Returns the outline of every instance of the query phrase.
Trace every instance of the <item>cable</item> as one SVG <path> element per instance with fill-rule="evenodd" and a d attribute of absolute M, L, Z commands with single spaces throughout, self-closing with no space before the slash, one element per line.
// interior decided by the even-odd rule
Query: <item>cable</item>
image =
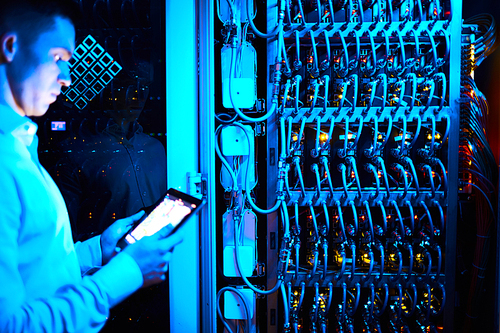
<path fill-rule="evenodd" d="M 309 202 L 309 208 L 314 229 L 314 240 L 317 241 L 319 240 L 319 235 L 317 222 L 316 217 L 316 215 L 314 211 L 314 207 L 311 202 L 310 204 Z"/>
<path fill-rule="evenodd" d="M 401 234 L 401 236 L 404 240 L 405 231 L 403 223 L 403 219 L 401 213 L 397 204 L 395 200 L 390 200 L 389 203 L 390 204 L 394 207 L 395 211 L 396 211 L 399 222 L 399 226 Z"/>
<path fill-rule="evenodd" d="M 341 163 L 337 166 L 339 171 L 341 172 L 344 195 L 345 198 L 348 198 L 348 193 L 346 175 L 346 168 L 345 164 Z"/>
<path fill-rule="evenodd" d="M 235 112 L 243 119 L 247 121 L 256 122 L 261 122 L 266 120 L 272 116 L 277 107 L 277 100 L 273 99 L 270 110 L 264 116 L 256 118 L 251 118 L 246 115 L 235 105 L 233 97 L 234 92 L 232 88 L 232 77 L 234 73 L 235 69 L 235 60 L 237 49 L 233 44 L 231 52 L 231 63 L 229 77 L 229 95 L 231 103 Z M 278 56 L 279 62 L 278 60 L 276 64 L 277 66 L 281 64 L 281 52 L 278 52 Z M 278 78 L 281 74 L 278 69 L 275 73 L 275 79 L 277 74 Z M 278 46 L 278 50 L 280 50 L 280 46 Z M 279 86 L 279 79 L 278 84 Z M 252 1 L 248 0 L 246 1 Z M 278 40 L 281 41 L 281 39 Z"/>
<path fill-rule="evenodd" d="M 376 199 L 378 196 L 380 192 L 380 183 L 377 170 L 376 169 L 371 163 L 367 163 L 366 165 L 365 163 L 365 170 L 372 173 L 374 177 L 376 184 L 376 191 L 374 194 L 370 194 L 369 197 L 371 199 Z"/>
<path fill-rule="evenodd" d="M 324 69 L 330 67 L 331 59 L 330 41 L 326 30 L 323 30 L 323 34 L 325 42 L 326 56 L 326 62 L 324 65 Z M 330 2 L 331 5 L 331 0 L 329 0 Z M 329 75 L 324 75 L 327 76 Z"/>
<path fill-rule="evenodd" d="M 326 306 L 325 313 L 328 314 L 330 310 L 331 303 L 333 296 L 333 286 L 332 282 L 329 282 L 328 284 L 329 292 L 328 301 Z"/>
<path fill-rule="evenodd" d="M 354 113 L 357 105 L 358 91 L 358 75 L 356 74 L 352 74 L 349 78 L 349 79 L 353 86 L 354 91 L 353 96 L 353 100 L 351 112 Z"/>
<path fill-rule="evenodd" d="M 318 116 L 314 119 L 316 120 L 316 131 L 315 146 L 314 150 L 311 151 L 311 156 L 315 158 L 317 158 L 320 154 L 320 142 L 321 122 L 321 118 L 322 117 Z"/>
<path fill-rule="evenodd" d="M 240 267 L 239 248 L 239 242 L 238 237 L 239 231 L 238 220 L 235 215 L 234 220 L 234 237 L 235 251 L 236 263 L 237 271 L 240 276 L 248 287 L 258 294 L 267 295 L 275 293 L 280 287 L 283 282 L 283 277 L 279 274 L 276 285 L 272 289 L 268 290 L 263 290 L 259 289 L 252 284 L 250 282 L 247 278 L 242 272 Z"/>
<path fill-rule="evenodd" d="M 385 108 L 387 101 L 387 75 L 384 73 L 380 73 L 382 74 L 377 75 L 377 80 L 382 81 L 382 104 L 379 113 L 382 113 L 385 109 Z"/>
<path fill-rule="evenodd" d="M 440 230 L 443 231 L 444 231 L 445 227 L 445 222 L 443 210 L 441 206 L 437 200 L 432 200 L 434 207 L 437 207 L 440 214 Z"/>
<path fill-rule="evenodd" d="M 369 100 L 368 105 L 364 111 L 363 109 L 363 113 L 367 114 L 368 112 L 371 108 L 372 107 L 375 96 L 376 90 L 376 85 L 377 81 L 372 81 L 367 84 L 370 88 L 369 90 L 370 92 L 370 96 Z"/>
<path fill-rule="evenodd" d="M 412 93 L 410 101 L 410 107 L 408 111 L 409 114 L 413 109 L 415 100 L 416 100 L 416 94 L 417 82 L 417 78 L 415 73 L 410 73 L 406 75 L 406 80 L 410 80 L 412 89 Z"/>
<path fill-rule="evenodd" d="M 384 161 L 383 160 L 380 156 L 374 157 L 377 164 L 377 166 L 381 167 L 383 176 L 384 176 L 384 181 L 386 186 L 387 198 L 390 198 L 390 189 L 387 174 Z"/>
<path fill-rule="evenodd" d="M 343 117 L 344 123 L 345 121 L 344 136 L 344 143 L 343 148 L 342 150 L 338 150 L 338 153 L 339 157 L 344 158 L 347 154 L 348 145 L 349 133 L 349 117 L 350 116 L 346 115 Z"/>
<path fill-rule="evenodd" d="M 419 18 L 418 22 L 420 23 L 422 21 L 423 13 L 422 6 L 422 2 L 421 0 L 417 0 L 417 5 L 419 12 Z"/>
<path fill-rule="evenodd" d="M 384 124 L 386 119 L 388 120 L 387 125 L 387 130 L 385 135 L 383 138 L 382 144 L 380 146 L 377 150 L 377 154 L 383 150 L 390 137 L 390 134 L 392 130 L 392 117 L 391 117 L 388 115 L 387 115 L 383 118 Z"/>
<path fill-rule="evenodd" d="M 233 171 L 226 159 L 223 156 L 220 150 L 218 142 L 218 137 L 220 132 L 222 128 L 226 127 L 228 125 L 220 125 L 217 129 L 215 135 L 216 139 L 215 140 L 215 146 L 216 152 L 221 161 L 223 165 L 227 170 L 232 180 L 233 184 L 233 191 L 237 191 L 238 189 L 238 183 L 236 179 L 236 176 Z M 245 133 L 247 132 L 243 129 Z"/>
<path fill-rule="evenodd" d="M 409 252 L 409 259 L 408 274 L 406 279 L 405 280 L 405 281 L 409 281 L 411 278 L 413 267 L 413 249 L 411 244 L 409 243 L 405 243 L 405 247 Z"/>
<path fill-rule="evenodd" d="M 300 255 L 299 257 L 300 249 L 300 243 L 298 242 L 296 242 L 294 246 L 295 248 L 295 280 L 298 280 L 299 274 L 299 267 L 300 269 L 299 263 Z"/>
<path fill-rule="evenodd" d="M 328 99 L 329 86 L 330 78 L 328 75 L 324 75 L 323 77 L 324 83 L 324 98 L 323 109 L 323 113 L 325 114 L 327 113 Z"/>
<path fill-rule="evenodd" d="M 355 229 L 354 232 L 354 236 L 358 234 L 358 217 L 356 209 L 354 202 L 355 201 L 350 200 L 349 203 L 350 206 L 353 213 L 354 225 Z"/>
<path fill-rule="evenodd" d="M 359 121 L 358 128 L 354 141 L 350 148 L 351 150 L 355 150 L 357 149 L 357 145 L 362 132 L 363 126 L 363 121 L 364 117 L 360 116 L 359 116 L 355 119 Z"/>
<path fill-rule="evenodd" d="M 420 201 L 420 205 L 424 208 L 427 214 L 428 222 L 429 220 L 430 232 L 430 238 L 431 242 L 433 241 L 433 237 L 435 232 L 434 229 L 433 220 L 432 222 L 432 217 L 428 208 L 424 201 Z"/>
<path fill-rule="evenodd" d="M 311 322 L 316 323 L 318 319 L 319 301 L 320 296 L 319 295 L 319 285 L 317 282 L 314 284 L 315 292 L 315 301 L 314 314 L 314 318 Z"/>
<path fill-rule="evenodd" d="M 217 308 L 217 312 L 224 326 L 227 330 L 228 332 L 232 333 L 231 329 L 225 320 L 221 312 L 219 304 L 220 302 L 220 297 L 225 290 L 233 292 L 239 296 L 243 304 L 245 311 L 247 319 L 246 318 L 247 326 L 247 332 L 250 332 L 250 323 L 251 319 L 250 312 L 249 308 L 246 302 L 247 301 L 245 297 L 241 292 L 241 291 L 233 287 L 231 287 L 227 286 L 220 289 L 216 297 Z"/>
<path fill-rule="evenodd" d="M 495 212 L 489 198 L 486 194 L 480 187 L 473 183 L 460 180 L 459 182 L 460 186 L 463 186 L 465 184 L 470 185 L 474 187 L 478 190 L 480 191 L 484 198 L 487 202 L 492 214 L 492 216 L 495 222 L 497 221 Z"/>
<path fill-rule="evenodd" d="M 443 116 L 445 118 L 447 122 L 446 126 L 445 133 L 442 138 L 441 145 L 439 145 L 437 149 L 441 149 L 442 147 L 445 143 L 448 137 L 451 125 L 451 119 L 449 115 L 447 114 Z"/>
<path fill-rule="evenodd" d="M 298 2 L 299 10 L 302 23 L 302 27 L 303 26 L 306 24 L 305 19 L 305 15 L 302 4 L 301 2 Z"/>
<path fill-rule="evenodd" d="M 442 254 L 440 246 L 436 243 L 434 243 L 433 246 L 437 253 L 438 261 L 437 265 L 436 272 L 435 280 L 437 281 L 439 278 L 441 270 L 442 258 Z"/>
<path fill-rule="evenodd" d="M 373 224 L 371 213 L 371 212 L 368 201 L 365 200 L 363 204 L 364 204 L 367 213 L 368 219 L 368 221 L 370 229 L 371 241 L 373 242 L 375 239 Z"/>
<path fill-rule="evenodd" d="M 393 282 L 394 282 L 398 281 L 401 277 L 402 270 L 403 266 L 403 263 L 402 254 L 400 250 L 396 248 L 397 252 L 398 260 L 399 261 L 398 266 L 398 270 L 396 276 L 392 277 L 390 277 L 390 281 Z"/>
<path fill-rule="evenodd" d="M 368 72 L 367 76 L 371 77 L 374 76 L 377 70 L 377 61 L 376 50 L 373 36 L 371 30 L 368 30 L 367 33 L 370 41 L 372 60 L 372 68 L 370 72 Z"/>
<path fill-rule="evenodd" d="M 301 194 L 304 198 L 306 194 L 305 191 L 304 183 L 300 166 L 300 158 L 297 156 L 296 155 L 293 159 L 293 163 L 294 163 L 298 178 L 301 189 Z"/>
<path fill-rule="evenodd" d="M 383 244 L 379 244 L 378 247 L 378 249 L 380 253 L 380 270 L 379 277 L 375 280 L 379 283 L 382 279 L 384 275 L 384 263 L 385 261 L 384 248 Z"/>
<path fill-rule="evenodd" d="M 361 188 L 358 172 L 357 170 L 355 158 L 352 156 L 348 156 L 347 158 L 346 156 L 346 161 L 351 167 L 354 173 L 354 176 L 358 192 L 357 197 L 360 198 L 362 197 Z"/>
<path fill-rule="evenodd" d="M 344 249 L 342 246 L 340 254 L 342 258 L 341 269 L 337 275 L 334 275 L 334 280 L 338 282 L 339 281 L 341 280 L 345 271 L 346 265 L 346 254 Z"/>
<path fill-rule="evenodd" d="M 346 319 L 345 313 L 346 315 L 347 299 L 347 286 L 345 282 L 343 282 L 342 285 L 342 306 L 341 315 L 340 319 L 342 323 L 345 322 L 345 317 Z"/>
<path fill-rule="evenodd" d="M 343 50 L 343 52 L 345 60 L 345 66 L 342 67 L 344 68 L 340 73 L 339 71 L 339 76 L 343 78 L 348 73 L 349 63 L 350 65 L 349 59 L 349 55 L 345 39 L 340 29 L 335 33 L 339 35 L 342 44 Z"/>
<path fill-rule="evenodd" d="M 314 261 L 313 262 L 313 267 L 310 273 L 309 275 L 308 273 L 307 279 L 309 280 L 313 279 L 316 273 L 318 262 L 319 251 L 318 251 L 316 247 L 313 252 Z"/>
<path fill-rule="evenodd" d="M 436 312 L 432 311 L 431 314 L 432 316 L 436 317 L 440 315 L 443 312 L 446 300 L 446 291 L 443 285 L 441 284 L 439 284 L 439 288 L 441 289 L 442 296 L 442 300 L 440 305 L 440 309 L 437 311 Z"/>
<path fill-rule="evenodd" d="M 428 165 L 426 164 L 422 166 L 422 171 L 424 171 L 424 175 L 426 170 L 429 177 L 429 182 L 431 186 L 431 195 L 428 195 L 428 198 L 433 199 L 435 196 L 435 187 L 432 172 L 433 174 L 431 167 Z"/>
<path fill-rule="evenodd" d="M 284 40 L 282 40 L 281 43 L 281 51 L 279 49 L 278 52 L 283 52 L 282 53 L 283 63 L 285 64 L 286 72 L 285 70 L 285 74 L 288 78 L 290 76 L 292 72 L 289 62 L 285 45 Z M 283 39 L 283 34 L 278 35 Z M 286 98 L 287 94 L 284 94 L 285 98 Z"/>
<path fill-rule="evenodd" d="M 295 44 L 296 58 L 294 61 L 294 66 L 295 70 L 299 70 L 302 66 L 302 63 L 300 59 L 300 44 L 299 31 L 297 30 L 295 30 Z"/>
<path fill-rule="evenodd" d="M 346 242 L 347 241 L 347 237 L 345 232 L 345 228 L 343 218 L 342 208 L 339 200 L 336 200 L 335 203 L 336 208 L 337 206 L 338 216 L 338 220 L 341 226 L 342 240 L 342 242 Z"/>
<path fill-rule="evenodd" d="M 284 314 L 284 318 L 285 324 L 284 322 L 284 327 L 287 328 L 289 327 L 289 310 L 290 304 L 287 298 L 287 295 L 285 291 L 285 285 L 282 283 L 280 287 L 283 301 Z"/>
<path fill-rule="evenodd" d="M 301 120 L 300 128 L 297 141 L 297 142 L 300 147 L 300 141 L 301 143 L 302 139 L 304 132 L 305 126 L 307 119 L 306 117 L 302 117 Z"/>
<path fill-rule="evenodd" d="M 363 8 L 361 0 L 358 0 L 358 8 L 359 12 L 360 24 L 363 24 L 364 22 L 364 17 Z"/>
<path fill-rule="evenodd" d="M 292 123 L 293 119 L 290 115 L 287 119 L 288 121 L 287 139 L 286 143 L 287 147 L 287 155 L 291 155 L 290 154 L 292 151 L 292 142 L 291 144 L 292 137 L 291 132 L 292 134 Z"/>
<path fill-rule="evenodd" d="M 323 166 L 325 170 L 327 181 L 328 179 L 328 184 L 330 193 L 330 197 L 334 197 L 332 196 L 334 195 L 332 182 L 329 169 L 328 166 L 328 158 L 324 156 L 320 157 L 320 162 Z"/>
<path fill-rule="evenodd" d="M 437 51 L 435 43 L 433 36 L 428 29 L 426 29 L 422 31 L 428 35 L 431 45 L 432 52 L 433 58 L 434 70 L 437 70 L 438 66 L 438 62 Z"/>
<path fill-rule="evenodd" d="M 375 287 L 373 283 L 371 283 L 370 286 L 370 293 L 371 291 L 370 297 L 368 300 L 369 307 L 368 314 L 370 324 L 373 320 L 374 314 L 375 294 Z"/>
<path fill-rule="evenodd" d="M 412 235 L 414 232 L 414 212 L 413 207 L 410 201 L 408 200 L 406 200 L 402 203 L 407 206 L 408 206 L 409 210 L 410 219 L 411 223 L 411 229 Z"/>
<path fill-rule="evenodd" d="M 402 318 L 401 314 L 402 310 L 403 300 L 403 295 L 401 283 L 397 285 L 398 289 L 398 295 L 397 310 L 397 319 L 399 322 Z"/>
<path fill-rule="evenodd" d="M 328 254 L 328 245 L 325 240 L 321 243 L 323 248 L 324 254 L 324 262 L 323 266 L 324 266 L 323 270 L 323 274 L 322 279 L 325 280 L 326 280 L 327 272 Z"/>
<path fill-rule="evenodd" d="M 407 68 L 406 61 L 406 54 L 405 52 L 403 39 L 401 34 L 400 30 L 396 29 L 396 35 L 397 35 L 400 47 L 400 50 L 401 60 L 398 65 L 397 69 L 396 69 L 398 76 L 401 76 Z"/>
<path fill-rule="evenodd" d="M 415 116 L 411 118 L 411 121 L 413 121 L 416 117 L 417 121 L 417 128 L 415 131 L 414 137 L 413 138 L 411 142 L 408 147 L 408 149 L 411 149 L 414 145 L 420 134 L 421 126 L 421 118 L 419 115 L 415 115 Z"/>
<path fill-rule="evenodd" d="M 318 56 L 316 48 L 316 44 L 315 42 L 313 30 L 309 30 L 310 37 L 312 46 L 313 56 L 313 67 L 310 72 L 310 73 L 314 79 L 316 77 L 320 74 L 319 73 Z"/>
<path fill-rule="evenodd" d="M 286 0 L 280 0 L 279 2 L 278 23 L 277 25 L 271 32 L 267 33 L 263 33 L 258 30 L 253 21 L 253 19 L 250 14 L 251 13 L 250 2 L 254 0 L 245 0 L 246 2 L 246 9 L 248 22 L 249 22 L 252 29 L 258 37 L 263 38 L 269 38 L 273 37 L 282 31 L 284 16 L 285 4 Z"/>
<path fill-rule="evenodd" d="M 248 175 L 249 169 L 249 163 L 247 163 L 247 167 L 245 179 L 245 193 L 247 201 L 254 210 L 261 214 L 267 214 L 271 213 L 275 211 L 280 207 L 282 200 L 278 199 L 273 207 L 269 209 L 262 209 L 256 206 L 256 205 L 252 200 L 250 196 L 251 189 Z M 228 170 L 231 170 L 228 163 L 225 159 L 221 158 L 222 155 L 218 146 L 217 139 L 215 146 L 218 156 L 220 157 L 223 164 Z M 223 126 L 236 126 L 240 127 L 243 131 L 247 140 L 247 141 L 250 146 L 250 139 L 247 132 L 241 123 L 234 123 L 233 124 Z M 231 176 L 233 180 L 233 191 L 237 191 L 237 184 L 236 177 L 233 172 Z M 216 137 L 218 137 L 218 133 L 221 129 L 220 125 L 216 132 Z M 282 147 L 283 151 L 286 147 Z"/>
<path fill-rule="evenodd" d="M 446 85 L 447 85 L 446 81 L 446 77 L 444 73 L 441 72 L 439 73 L 434 74 L 433 79 L 433 80 L 437 80 L 438 82 L 442 82 L 441 86 L 442 88 L 442 94 L 440 98 L 440 105 L 438 110 L 436 111 L 438 112 L 442 110 L 443 108 L 446 96 Z"/>
<path fill-rule="evenodd" d="M 360 298 L 361 287 L 359 283 L 356 283 L 355 286 L 356 291 L 356 295 L 353 303 L 354 303 L 352 307 L 347 313 L 348 316 L 353 317 L 354 317 L 356 311 L 358 307 Z M 345 284 L 344 282 L 343 287 Z"/>
<path fill-rule="evenodd" d="M 362 277 L 362 281 L 364 282 L 367 282 L 371 277 L 373 271 L 374 265 L 374 256 L 373 252 L 370 247 L 369 254 L 370 260 L 369 269 L 366 275 L 366 277 Z"/>
<path fill-rule="evenodd" d="M 402 115 L 398 117 L 398 122 L 400 118 L 401 120 L 402 118 L 403 128 L 401 138 L 401 147 L 400 149 L 401 153 L 399 154 L 404 155 L 405 155 L 406 147 L 406 143 L 407 125 L 407 121 L 406 117 Z"/>
<path fill-rule="evenodd" d="M 395 109 L 392 113 L 396 113 L 399 109 L 403 100 L 403 98 L 405 91 L 405 85 L 403 81 L 404 80 L 400 80 L 396 82 L 394 86 L 399 86 L 399 95 L 397 99 L 397 104 Z"/>
<path fill-rule="evenodd" d="M 321 184 L 319 172 L 318 164 L 314 163 L 315 164 L 312 164 L 311 168 L 315 175 L 317 185 L 316 186 L 316 194 L 318 199 L 320 198 L 321 194 Z"/>
<path fill-rule="evenodd" d="M 406 171 L 404 169 L 400 164 L 396 163 L 392 165 L 394 166 L 393 167 L 403 179 L 404 181 L 404 189 L 402 194 L 398 195 L 398 199 L 403 199 L 406 197 L 408 189 L 408 183 L 406 175 Z"/>
<path fill-rule="evenodd" d="M 349 83 L 348 79 L 347 81 L 342 81 L 342 95 L 340 95 L 339 104 L 338 108 L 336 112 L 338 114 L 340 114 L 342 108 L 344 103 L 345 98 L 346 99 L 345 95 L 347 94 L 347 86 Z"/>

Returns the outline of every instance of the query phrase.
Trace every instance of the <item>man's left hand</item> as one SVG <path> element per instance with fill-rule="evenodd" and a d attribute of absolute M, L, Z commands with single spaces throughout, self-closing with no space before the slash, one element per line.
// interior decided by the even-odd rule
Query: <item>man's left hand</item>
<path fill-rule="evenodd" d="M 118 220 L 106 229 L 102 234 L 100 240 L 102 252 L 102 263 L 103 265 L 107 264 L 116 253 L 116 249 L 117 243 L 123 235 L 125 235 L 130 229 L 134 223 L 138 220 L 145 214 L 144 211 L 140 211 L 140 212 L 136 214 L 126 218 Z"/>

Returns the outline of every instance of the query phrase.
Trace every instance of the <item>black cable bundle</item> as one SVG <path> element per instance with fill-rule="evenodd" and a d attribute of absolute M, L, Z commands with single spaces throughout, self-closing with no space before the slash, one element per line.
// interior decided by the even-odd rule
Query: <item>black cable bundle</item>
<path fill-rule="evenodd" d="M 470 71 L 462 71 L 461 96 L 459 167 L 459 173 L 465 175 L 461 182 L 461 187 L 471 186 L 475 199 L 476 229 L 476 242 L 472 266 L 471 282 L 470 286 L 464 332 L 470 331 L 473 319 L 477 318 L 480 303 L 482 299 L 482 293 L 488 258 L 492 222 L 496 221 L 498 171 L 496 162 L 487 138 L 488 106 L 485 96 L 479 91 L 474 80 L 469 75 Z M 473 44 L 475 53 L 475 62 L 471 64 L 464 64 L 473 70 L 490 54 L 494 51 L 498 44 L 496 40 L 496 26 L 493 17 L 488 14 L 481 14 L 465 20 L 466 24 L 478 25 L 477 38 Z"/>

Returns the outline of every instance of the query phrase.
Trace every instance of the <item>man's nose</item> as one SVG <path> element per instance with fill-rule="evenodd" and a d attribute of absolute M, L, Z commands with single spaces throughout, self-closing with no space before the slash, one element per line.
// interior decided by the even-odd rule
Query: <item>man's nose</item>
<path fill-rule="evenodd" d="M 61 70 L 60 74 L 58 76 L 58 82 L 62 85 L 68 87 L 71 85 L 72 80 L 71 80 L 69 64 L 66 62 L 60 62 L 63 63 L 59 66 Z"/>

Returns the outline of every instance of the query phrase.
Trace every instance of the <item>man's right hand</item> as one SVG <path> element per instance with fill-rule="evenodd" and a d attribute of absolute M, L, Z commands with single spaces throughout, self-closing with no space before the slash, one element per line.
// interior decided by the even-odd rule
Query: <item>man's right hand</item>
<path fill-rule="evenodd" d="M 165 273 L 167 272 L 170 259 L 171 261 L 172 252 L 175 246 L 182 242 L 183 237 L 181 232 L 176 232 L 169 236 L 165 237 L 165 235 L 170 230 L 162 230 L 154 235 L 144 237 L 135 243 L 127 246 L 124 250 L 124 252 L 130 255 L 137 263 L 142 273 L 144 280 L 143 287 L 151 286 L 165 280 Z"/>

